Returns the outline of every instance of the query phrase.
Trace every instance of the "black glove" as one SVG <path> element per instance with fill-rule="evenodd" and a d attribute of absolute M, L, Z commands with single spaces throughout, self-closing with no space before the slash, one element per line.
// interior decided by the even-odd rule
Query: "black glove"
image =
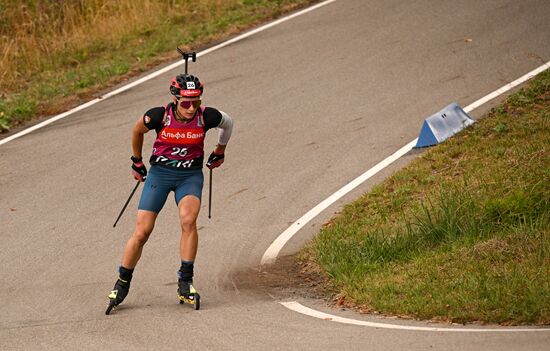
<path fill-rule="evenodd" d="M 135 180 L 140 180 L 138 181 L 144 182 L 146 179 L 147 174 L 147 170 L 145 166 L 142 161 L 142 158 L 137 158 L 132 156 L 131 158 L 132 162 L 132 167 L 131 165 L 132 170 L 132 174 Z"/>
<path fill-rule="evenodd" d="M 211 169 L 219 167 L 224 161 L 224 154 L 216 154 L 213 152 L 212 152 L 209 157 L 206 166 Z"/>

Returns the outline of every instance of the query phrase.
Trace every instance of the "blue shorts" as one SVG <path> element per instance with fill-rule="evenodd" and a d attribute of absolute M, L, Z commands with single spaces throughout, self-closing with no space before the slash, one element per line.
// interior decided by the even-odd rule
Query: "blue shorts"
<path fill-rule="evenodd" d="M 180 200 L 187 195 L 195 195 L 200 201 L 201 197 L 204 179 L 202 169 L 183 170 L 179 169 L 171 169 L 164 167 L 152 165 L 150 169 L 144 185 L 139 204 L 137 209 L 159 213 L 163 207 L 170 191 L 174 191 L 176 205 L 178 205 Z"/>

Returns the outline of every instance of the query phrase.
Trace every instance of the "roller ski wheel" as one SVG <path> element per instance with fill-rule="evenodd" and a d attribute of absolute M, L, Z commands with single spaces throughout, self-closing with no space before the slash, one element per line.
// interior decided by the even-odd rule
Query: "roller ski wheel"
<path fill-rule="evenodd" d="M 109 315 L 113 309 L 116 305 L 115 304 L 113 301 L 110 301 L 108 306 L 105 312 L 106 315 Z"/>
<path fill-rule="evenodd" d="M 182 296 L 179 296 L 179 303 L 182 304 L 188 303 L 189 304 L 193 305 L 193 306 L 195 310 L 199 310 L 200 308 L 200 295 L 197 293 L 192 296 L 189 297 L 191 298 L 186 298 Z"/>
<path fill-rule="evenodd" d="M 109 315 L 114 308 L 123 302 L 129 291 L 130 283 L 122 280 L 119 278 L 115 284 L 113 290 L 109 293 L 108 297 L 109 299 L 109 303 L 107 308 L 105 312 L 106 315 Z"/>
<path fill-rule="evenodd" d="M 200 296 L 191 283 L 179 282 L 178 292 L 179 304 L 189 304 L 193 306 L 195 310 L 200 310 Z"/>

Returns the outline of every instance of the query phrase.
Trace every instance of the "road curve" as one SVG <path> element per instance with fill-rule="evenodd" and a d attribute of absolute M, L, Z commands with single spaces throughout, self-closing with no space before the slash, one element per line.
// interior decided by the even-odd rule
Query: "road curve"
<path fill-rule="evenodd" d="M 417 136 L 423 119 L 451 102 L 466 105 L 550 60 L 550 7 L 546 1 L 418 1 L 414 2 L 339 0 L 209 54 L 190 67 L 206 84 L 205 103 L 230 113 L 237 121 L 224 166 L 214 172 L 212 220 L 206 217 L 206 200 L 199 221 L 201 239 L 195 279 L 204 301 L 200 312 L 177 303 L 176 288 L 178 225 L 173 199 L 167 202 L 136 271 L 130 296 L 115 314 L 105 317 L 106 295 L 115 280 L 122 249 L 133 227 L 136 198 L 115 229 L 111 226 L 133 185 L 128 169 L 130 127 L 148 107 L 168 102 L 168 79 L 181 70 L 176 69 L 25 136 L 0 146 L 0 267 L 0 350 L 55 349 L 172 349 L 179 347 L 200 350 L 310 349 L 461 350 L 544 350 L 550 343 L 550 333 L 446 333 L 391 330 L 339 324 L 301 315 L 282 307 L 280 299 L 235 280 L 240 271 L 257 268 L 263 253 L 272 241 L 303 213 Z M 409 154 L 334 204 L 316 218 L 283 248 L 282 255 L 294 254 L 339 207 L 415 157 Z M 303 304 L 340 317 L 385 322 L 377 318 L 330 309 L 322 301 L 300 297 Z M 206 139 L 209 149 L 215 144 L 215 132 Z M 471 113 L 475 118 L 488 108 L 487 104 Z M 423 323 L 391 320 L 406 325 L 427 325 Z M 150 134 L 146 148 L 153 142 Z"/>

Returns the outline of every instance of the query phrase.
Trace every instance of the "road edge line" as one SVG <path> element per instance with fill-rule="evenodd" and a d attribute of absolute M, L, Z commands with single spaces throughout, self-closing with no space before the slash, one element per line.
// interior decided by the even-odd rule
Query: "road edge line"
<path fill-rule="evenodd" d="M 339 199 L 358 186 L 410 151 L 418 139 L 417 138 L 401 148 L 393 154 L 382 161 L 352 181 L 324 200 L 293 223 L 273 241 L 264 253 L 260 262 L 260 266 L 274 263 L 282 249 L 291 238 L 304 226 L 312 219 Z M 521 84 L 538 74 L 550 68 L 550 60 L 544 64 L 529 72 L 510 83 L 475 101 L 464 108 L 465 112 L 470 112 L 476 108 Z"/>
<path fill-rule="evenodd" d="M 0 146 L 32 132 L 73 114 L 79 111 L 96 104 L 111 97 L 119 94 L 134 87 L 169 71 L 183 64 L 183 61 L 178 61 L 154 72 L 133 82 L 119 88 L 67 111 L 49 118 L 44 121 L 5 138 L 0 139 Z M 337 1 L 338 0 L 327 0 L 306 8 L 244 33 L 226 41 L 197 53 L 197 58 L 227 46 L 244 39 L 282 23 Z"/>
<path fill-rule="evenodd" d="M 293 223 L 280 235 L 275 239 L 265 252 L 261 260 L 261 266 L 274 263 L 278 255 L 287 242 L 306 224 L 324 210 L 345 195 L 367 180 L 410 151 L 418 140 L 416 139 L 407 144 L 391 155 L 341 188 L 309 211 Z"/>
<path fill-rule="evenodd" d="M 505 332 L 538 332 L 542 331 L 549 332 L 550 328 L 498 328 L 474 328 L 434 327 L 427 327 L 400 325 L 385 323 L 364 321 L 342 317 L 318 311 L 303 305 L 296 301 L 292 301 L 288 302 L 278 302 L 288 309 L 301 314 L 332 322 L 383 329 L 387 329 L 432 332 L 466 332 L 470 333 L 475 332 L 491 333 L 494 332 L 498 333 Z"/>
<path fill-rule="evenodd" d="M 388 165 L 396 161 L 392 158 L 397 155 L 404 155 L 403 151 L 412 149 L 412 145 L 416 144 L 417 138 L 400 149 L 391 156 L 387 158 L 352 181 L 309 211 L 294 223 L 275 239 L 265 252 L 261 260 L 261 266 L 275 262 L 280 251 L 284 246 L 304 225 L 330 205 L 381 170 L 387 166 L 380 168 L 378 167 L 384 164 Z M 318 311 L 305 306 L 296 301 L 278 303 L 293 311 L 309 316 L 325 320 L 341 323 L 378 328 L 417 331 L 458 332 L 517 332 L 550 331 L 550 328 L 498 329 L 449 328 L 425 327 L 406 326 L 374 322 L 370 322 L 341 317 Z M 477 100 L 464 108 L 467 113 L 504 93 L 532 78 L 538 74 L 550 68 L 550 61 L 549 61 L 508 84 Z"/>

